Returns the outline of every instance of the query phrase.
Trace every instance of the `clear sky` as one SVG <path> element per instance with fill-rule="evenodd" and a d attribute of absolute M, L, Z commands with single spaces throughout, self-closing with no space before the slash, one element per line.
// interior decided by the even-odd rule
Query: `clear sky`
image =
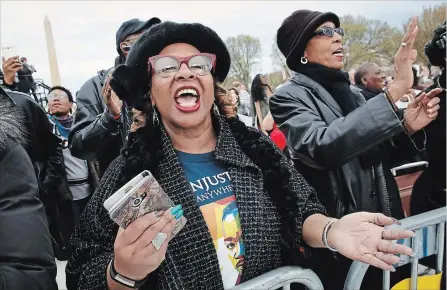
<path fill-rule="evenodd" d="M 358 15 L 386 21 L 390 24 L 399 27 L 412 15 L 419 15 L 423 7 L 436 4 L 443 1 L 266 1 L 113 1 L 0 1 L 0 46 L 15 46 L 21 56 L 27 56 L 29 64 L 34 64 L 37 70 L 35 77 L 42 78 L 50 85 L 49 66 L 44 31 L 44 18 L 47 14 L 52 24 L 62 83 L 75 94 L 86 80 L 95 75 L 98 70 L 112 67 L 116 55 L 115 34 L 122 22 L 135 17 L 144 20 L 156 16 L 163 20 L 182 22 L 199 22 L 212 28 L 224 39 L 241 34 L 247 34 L 260 38 L 262 46 L 262 60 L 257 72 L 266 73 L 274 70 L 270 58 L 271 49 L 276 32 L 284 19 L 294 11 L 300 9 L 309 9 L 325 12 L 330 11 L 342 16 L 347 14 Z"/>

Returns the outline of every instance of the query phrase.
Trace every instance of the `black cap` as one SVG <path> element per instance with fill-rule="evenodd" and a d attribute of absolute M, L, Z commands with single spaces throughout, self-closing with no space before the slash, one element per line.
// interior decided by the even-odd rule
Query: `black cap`
<path fill-rule="evenodd" d="M 277 46 L 287 59 L 287 65 L 291 70 L 295 70 L 300 64 L 300 59 L 304 54 L 308 42 L 312 37 L 314 32 L 319 26 L 328 21 L 333 22 L 336 27 L 340 27 L 340 21 L 337 15 L 331 12 L 325 13 L 307 10 L 297 10 L 284 20 L 277 32 Z"/>
<path fill-rule="evenodd" d="M 116 42 L 117 52 L 121 55 L 120 43 L 121 43 L 129 36 L 147 29 L 156 24 L 160 23 L 161 21 L 158 17 L 153 17 L 145 22 L 140 20 L 136 18 L 129 20 L 123 23 L 118 30 L 116 34 Z"/>
<path fill-rule="evenodd" d="M 231 61 L 229 53 L 225 44 L 215 31 L 210 28 L 198 23 L 178 23 L 166 21 L 154 26 L 147 31 L 135 42 L 131 51 L 127 57 L 125 65 L 118 66 L 113 73 L 113 77 L 110 83 L 113 89 L 120 98 L 125 96 L 125 102 L 135 108 L 140 109 L 144 104 L 143 96 L 149 91 L 150 77 L 148 73 L 148 59 L 153 56 L 158 55 L 166 46 L 176 43 L 187 43 L 197 48 L 200 52 L 209 53 L 216 55 L 216 67 L 213 76 L 220 82 L 224 81 L 229 71 Z"/>

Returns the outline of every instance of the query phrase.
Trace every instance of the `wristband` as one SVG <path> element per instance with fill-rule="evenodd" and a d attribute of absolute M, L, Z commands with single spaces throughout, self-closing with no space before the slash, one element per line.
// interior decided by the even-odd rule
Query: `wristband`
<path fill-rule="evenodd" d="M 141 287 L 146 281 L 148 276 L 145 278 L 141 280 L 134 280 L 124 276 L 120 274 L 115 270 L 114 265 L 114 258 L 111 259 L 109 270 L 110 276 L 112 280 L 122 285 L 133 289 L 137 289 Z"/>
<path fill-rule="evenodd" d="M 120 114 L 116 116 L 112 114 L 110 114 L 114 120 L 119 120 L 121 116 L 121 111 Z"/>
<path fill-rule="evenodd" d="M 330 251 L 335 252 L 339 252 L 336 249 L 331 247 L 328 242 L 327 236 L 328 232 L 333 224 L 334 222 L 335 224 L 336 220 L 332 220 L 328 222 L 324 228 L 322 236 L 322 241 L 325 247 L 329 249 Z"/>
<path fill-rule="evenodd" d="M 384 93 L 386 97 L 390 103 L 394 111 L 397 112 L 398 110 L 398 108 L 394 102 L 392 97 L 390 93 L 389 92 L 388 88 L 385 88 L 384 91 Z"/>

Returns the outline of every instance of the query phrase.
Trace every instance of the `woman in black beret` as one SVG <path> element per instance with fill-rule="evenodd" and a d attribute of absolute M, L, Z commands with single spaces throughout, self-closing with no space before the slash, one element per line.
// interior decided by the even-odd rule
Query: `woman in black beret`
<path fill-rule="evenodd" d="M 275 121 L 286 136 L 290 155 L 295 160 L 295 166 L 316 191 L 319 198 L 331 217 L 340 218 L 348 214 L 361 211 L 380 212 L 388 216 L 404 218 L 398 187 L 388 167 L 387 161 L 401 154 L 412 154 L 424 149 L 425 135 L 422 129 L 438 116 L 439 104 L 439 89 L 421 95 L 412 102 L 405 111 L 398 110 L 395 104 L 411 87 L 413 83 L 412 65 L 417 54 L 413 47 L 418 30 L 416 17 L 412 19 L 394 59 L 396 74 L 394 81 L 381 93 L 367 101 L 350 83 L 348 74 L 342 70 L 344 54 L 342 39 L 345 33 L 336 14 L 305 10 L 299 10 L 284 20 L 277 33 L 277 43 L 279 48 L 286 57 L 289 68 L 297 73 L 287 83 L 277 90 L 270 100 L 270 109 Z M 321 255 L 318 273 L 327 289 L 342 289 L 344 280 L 351 262 L 347 260 L 324 251 Z M 381 274 L 372 279 L 379 284 L 367 284 L 373 289 L 380 289 Z"/>
<path fill-rule="evenodd" d="M 360 260 L 385 269 L 393 270 L 392 264 L 400 259 L 387 253 L 412 254 L 410 248 L 389 242 L 397 238 L 413 236 L 411 231 L 383 229 L 396 221 L 381 214 L 358 213 L 339 219 L 328 218 L 314 191 L 275 146 L 262 133 L 248 128 L 237 119 L 234 104 L 218 84 L 224 80 L 230 68 L 230 57 L 225 45 L 213 30 L 200 24 L 183 24 L 164 22 L 144 33 L 134 45 L 125 65 L 116 68 L 110 84 L 119 96 L 128 96 L 124 101 L 146 115 L 146 124 L 130 135 L 128 143 L 121 156 L 111 164 L 82 216 L 71 242 L 74 250 L 66 269 L 68 289 L 228 289 L 283 265 L 307 264 L 299 249 L 307 246 L 320 248 L 329 247 L 352 259 Z M 165 191 L 177 206 L 167 211 L 151 213 L 137 219 L 125 229 L 119 228 L 109 217 L 103 202 L 124 184 L 143 170 L 150 170 Z M 170 234 L 178 219 L 183 216 L 187 219 L 185 227 L 171 240 Z"/>

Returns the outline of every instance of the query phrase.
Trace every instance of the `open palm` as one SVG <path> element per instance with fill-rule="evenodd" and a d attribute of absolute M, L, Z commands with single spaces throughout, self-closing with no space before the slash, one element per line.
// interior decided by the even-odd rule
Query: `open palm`
<path fill-rule="evenodd" d="M 440 108 L 439 104 L 440 100 L 438 96 L 443 90 L 438 88 L 432 90 L 428 93 L 423 93 L 412 101 L 408 106 L 405 111 L 404 118 L 404 123 L 406 128 L 410 133 L 414 133 L 420 130 L 426 126 L 437 117 L 439 108 Z"/>
<path fill-rule="evenodd" d="M 397 263 L 400 259 L 394 254 L 412 255 L 411 248 L 391 242 L 393 240 L 412 237 L 414 232 L 406 230 L 395 230 L 387 229 L 382 227 L 396 223 L 397 220 L 378 213 L 359 212 L 347 215 L 334 223 L 333 228 L 329 232 L 328 239 L 331 246 L 338 250 L 339 253 L 353 260 L 360 261 L 385 270 L 394 271 L 395 269 L 392 265 Z"/>

